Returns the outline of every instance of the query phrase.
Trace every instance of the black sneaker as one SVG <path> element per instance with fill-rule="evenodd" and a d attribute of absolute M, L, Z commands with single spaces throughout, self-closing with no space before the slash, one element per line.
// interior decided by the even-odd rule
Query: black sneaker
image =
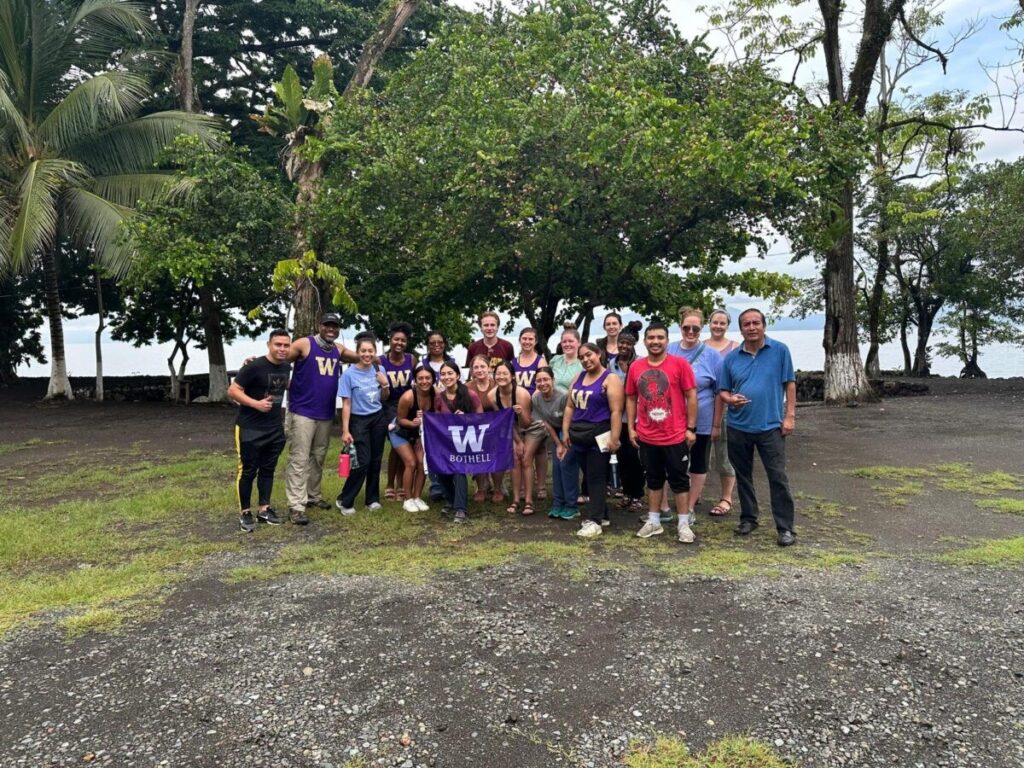
<path fill-rule="evenodd" d="M 268 507 L 264 510 L 262 510 L 257 513 L 257 519 L 261 522 L 271 525 L 281 525 L 282 521 L 275 511 L 272 507 Z"/>
<path fill-rule="evenodd" d="M 294 509 L 290 511 L 290 518 L 293 525 L 306 525 L 310 522 L 304 510 L 300 509 Z"/>
<path fill-rule="evenodd" d="M 305 505 L 307 509 L 311 508 L 315 509 L 324 510 L 328 510 L 333 509 L 333 505 L 330 503 L 322 499 L 314 501 L 308 501 Z"/>
<path fill-rule="evenodd" d="M 239 524 L 240 530 L 247 533 L 253 533 L 256 529 L 256 522 L 251 512 L 247 510 L 240 515 L 239 520 Z"/>

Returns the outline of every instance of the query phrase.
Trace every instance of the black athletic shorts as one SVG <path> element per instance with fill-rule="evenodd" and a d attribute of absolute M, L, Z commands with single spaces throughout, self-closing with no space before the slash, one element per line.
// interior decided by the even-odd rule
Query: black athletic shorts
<path fill-rule="evenodd" d="M 689 449 L 685 441 L 679 444 L 662 446 L 652 445 L 640 441 L 639 446 L 640 459 L 646 472 L 648 489 L 660 490 L 667 479 L 673 493 L 683 493 L 690 489 L 689 474 Z"/>

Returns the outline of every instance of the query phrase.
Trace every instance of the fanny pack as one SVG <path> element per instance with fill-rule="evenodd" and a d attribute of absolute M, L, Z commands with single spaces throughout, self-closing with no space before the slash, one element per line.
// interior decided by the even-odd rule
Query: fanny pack
<path fill-rule="evenodd" d="M 570 422 L 569 432 L 570 440 L 573 445 L 587 448 L 596 446 L 596 436 L 610 430 L 610 425 L 608 421 L 597 423 L 580 421 Z"/>

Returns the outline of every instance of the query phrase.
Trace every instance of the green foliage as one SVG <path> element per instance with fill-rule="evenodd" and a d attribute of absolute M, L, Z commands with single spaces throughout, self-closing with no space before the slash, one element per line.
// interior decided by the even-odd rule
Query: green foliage
<path fill-rule="evenodd" d="M 847 162 L 848 143 L 838 139 L 834 118 L 792 98 L 789 89 L 753 65 L 729 68 L 714 65 L 702 44 L 686 42 L 660 15 L 639 17 L 631 6 L 601 1 L 527 8 L 520 14 L 501 9 L 446 29 L 410 65 L 392 76 L 380 96 L 367 94 L 336 109 L 326 136 L 329 166 L 313 222 L 321 258 L 344 266 L 355 299 L 373 325 L 400 316 L 422 327 L 438 306 L 472 315 L 485 304 L 525 317 L 546 336 L 570 313 L 598 306 L 631 306 L 642 314 L 672 315 L 681 302 L 699 303 L 716 291 L 774 292 L 788 290 L 789 281 L 753 271 L 729 275 L 721 266 L 744 257 L 750 245 L 763 249 L 766 220 L 786 229 L 799 209 L 814 200 L 830 168 Z"/>
<path fill-rule="evenodd" d="M 338 269 L 317 259 L 315 253 L 311 250 L 305 252 L 301 258 L 280 260 L 275 266 L 272 281 L 274 291 L 281 293 L 297 291 L 302 284 L 311 281 L 324 287 L 329 293 L 331 304 L 353 314 L 357 308 L 346 288 L 347 280 Z M 255 315 L 250 311 L 250 316 Z"/>
<path fill-rule="evenodd" d="M 276 260 L 288 252 L 291 243 L 288 229 L 292 219 L 292 208 L 280 186 L 263 178 L 248 162 L 245 149 L 227 147 L 215 152 L 193 137 L 181 137 L 165 154 L 164 161 L 178 168 L 168 195 L 139 207 L 142 214 L 131 221 L 127 234 L 137 255 L 131 270 L 121 283 L 130 296 L 125 311 L 115 324 L 115 336 L 143 343 L 171 338 L 176 328 L 184 324 L 189 336 L 203 344 L 203 330 L 199 310 L 199 288 L 209 286 L 214 290 L 220 308 L 224 334 L 229 340 L 238 333 L 253 335 L 282 316 L 271 292 L 271 276 Z M 229 309 L 248 311 L 259 306 L 261 322 L 255 325 L 241 324 Z"/>

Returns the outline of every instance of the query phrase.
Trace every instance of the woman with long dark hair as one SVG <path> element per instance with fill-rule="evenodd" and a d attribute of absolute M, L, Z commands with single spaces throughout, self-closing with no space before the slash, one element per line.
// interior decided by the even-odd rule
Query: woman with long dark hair
<path fill-rule="evenodd" d="M 389 395 L 383 404 L 384 414 L 389 425 L 393 424 L 401 397 L 412 388 L 412 378 L 415 365 L 415 357 L 406 351 L 413 328 L 406 322 L 391 323 L 388 329 L 389 348 L 387 354 L 380 356 L 379 361 L 380 370 L 387 376 L 389 383 Z M 397 454 L 393 451 L 389 454 L 384 500 L 405 500 L 407 491 L 402 487 L 402 462 Z"/>
<path fill-rule="evenodd" d="M 588 517 L 576 534 L 587 539 L 601 535 L 603 526 L 608 524 L 608 514 L 606 506 L 606 477 L 610 453 L 619 450 L 624 398 L 622 382 L 603 366 L 602 351 L 595 343 L 582 344 L 579 355 L 583 370 L 572 384 L 563 417 L 563 433 L 566 437 L 560 451 L 574 450 L 585 471 L 590 491 Z"/>
<path fill-rule="evenodd" d="M 526 466 L 525 445 L 525 432 L 532 424 L 530 396 L 524 387 L 517 386 L 514 368 L 509 361 L 502 361 L 495 367 L 494 374 L 496 386 L 493 392 L 497 410 L 512 409 L 516 414 L 516 425 L 513 432 L 514 440 L 514 466 L 512 472 L 511 481 L 513 500 L 505 512 L 512 514 L 519 510 L 518 506 L 521 498 L 525 502 L 520 514 L 527 516 L 534 514 L 533 497 L 533 488 L 532 455 L 530 466 Z"/>
<path fill-rule="evenodd" d="M 366 485 L 365 501 L 370 511 L 380 510 L 380 474 L 383 451 L 388 432 L 388 424 L 381 404 L 387 397 L 389 386 L 387 378 L 376 366 L 376 341 L 371 337 L 361 337 L 356 349 L 359 360 L 343 372 L 337 392 L 342 399 L 341 420 L 343 446 L 355 445 L 357 467 L 350 472 L 336 503 L 343 515 L 355 514 L 355 500 L 365 481 Z"/>
<path fill-rule="evenodd" d="M 633 512 L 642 513 L 645 509 L 643 500 L 644 494 L 645 473 L 636 448 L 629 440 L 622 440 L 617 455 L 622 491 L 622 499 L 619 505 L 620 509 L 628 509 Z M 618 353 L 614 364 L 609 364 L 609 369 L 625 384 L 630 365 L 635 359 L 635 345 L 638 339 L 632 330 L 623 329 L 617 337 Z M 623 413 L 624 430 L 628 433 L 625 423 L 627 417 L 625 407 Z"/>
<path fill-rule="evenodd" d="M 493 395 L 495 385 L 492 375 L 492 370 L 489 359 L 483 355 L 475 355 L 470 361 L 470 370 L 469 379 L 465 385 L 478 399 L 484 412 L 491 412 L 497 410 Z M 473 497 L 474 502 L 481 503 L 486 500 L 488 486 L 492 489 L 491 502 L 498 504 L 504 501 L 504 495 L 501 489 L 501 478 L 503 473 L 476 474 L 477 490 Z"/>
<path fill-rule="evenodd" d="M 403 463 L 403 487 L 406 497 L 403 503 L 403 509 L 408 512 L 427 511 L 429 506 L 421 497 L 425 481 L 423 470 L 423 448 L 420 431 L 424 412 L 434 410 L 435 391 L 434 386 L 434 373 L 428 366 L 419 365 L 413 373 L 413 388 L 405 393 L 399 401 L 394 428 L 389 435 L 393 451 Z"/>
<path fill-rule="evenodd" d="M 461 371 L 454 361 L 444 361 L 439 372 L 441 386 L 440 390 L 435 396 L 435 408 L 438 412 L 456 414 L 483 412 L 479 398 L 460 381 Z M 467 505 L 468 489 L 467 476 L 463 474 L 450 475 L 438 474 L 437 476 L 442 486 L 447 508 L 454 512 L 454 522 L 463 523 L 467 521 Z"/>

